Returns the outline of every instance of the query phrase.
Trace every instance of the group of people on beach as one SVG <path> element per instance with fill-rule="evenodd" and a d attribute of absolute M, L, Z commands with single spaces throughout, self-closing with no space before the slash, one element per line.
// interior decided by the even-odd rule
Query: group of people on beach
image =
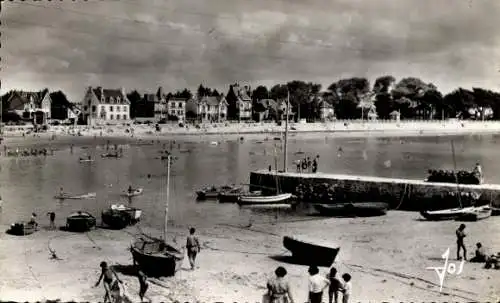
<path fill-rule="evenodd" d="M 468 261 L 478 263 L 485 263 L 484 268 L 489 269 L 491 268 L 496 269 L 500 269 L 500 251 L 496 255 L 494 254 L 488 256 L 481 242 L 477 242 L 476 245 L 476 250 L 473 258 Z M 457 260 L 462 260 L 463 255 L 463 260 L 467 261 L 467 250 L 465 246 L 465 242 L 464 240 L 466 236 L 465 231 L 466 225 L 462 223 L 456 231 L 457 245 Z M 463 254 L 460 253 L 463 251 Z"/>
<path fill-rule="evenodd" d="M 352 292 L 351 275 L 347 273 L 343 274 L 342 277 L 343 282 L 337 278 L 337 269 L 332 266 L 329 272 L 326 276 L 321 275 L 317 266 L 310 266 L 308 270 L 309 275 L 308 302 L 311 303 L 321 303 L 323 299 L 323 294 L 325 290 L 328 290 L 329 303 L 339 303 L 339 295 L 342 294 L 342 303 L 348 303 Z M 270 303 L 293 303 L 295 302 L 289 282 L 285 277 L 288 273 L 284 267 L 280 266 L 275 271 L 275 276 L 268 280 L 267 285 L 266 301 Z"/>
<path fill-rule="evenodd" d="M 316 157 L 311 160 L 311 158 L 309 157 L 305 157 L 304 159 L 300 160 L 300 159 L 295 161 L 296 166 L 298 174 L 299 173 L 316 173 L 318 169 L 319 160 L 320 156 L 318 154 Z"/>

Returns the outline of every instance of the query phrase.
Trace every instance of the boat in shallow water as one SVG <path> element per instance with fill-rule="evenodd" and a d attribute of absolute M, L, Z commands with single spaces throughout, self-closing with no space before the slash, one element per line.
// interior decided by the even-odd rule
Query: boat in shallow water
<path fill-rule="evenodd" d="M 96 218 L 89 213 L 87 212 L 82 211 L 78 211 L 68 216 L 66 222 L 66 229 L 70 231 L 80 232 L 84 232 L 88 231 L 96 226 Z"/>
<path fill-rule="evenodd" d="M 472 209 L 464 211 L 456 220 L 463 221 L 476 221 L 485 219 L 491 216 L 492 212 L 492 208 L 488 205 L 484 205 L 484 206 L 473 207 Z"/>
<path fill-rule="evenodd" d="M 73 195 L 65 193 L 59 194 L 54 196 L 55 199 L 65 200 L 66 199 L 92 199 L 96 197 L 96 193 L 94 192 L 90 193 L 89 193 L 78 195 Z"/>
<path fill-rule="evenodd" d="M 196 191 L 197 197 L 198 200 L 213 199 L 217 199 L 220 193 L 226 192 L 234 190 L 239 189 L 239 187 L 227 185 L 221 186 L 217 186 L 213 185 L 213 186 L 206 187 L 200 190 Z"/>
<path fill-rule="evenodd" d="M 26 222 L 15 222 L 17 223 L 13 223 L 7 231 L 8 234 L 12 235 L 23 236 L 33 234 L 37 229 L 36 223 Z"/>
<path fill-rule="evenodd" d="M 325 204 L 314 204 L 314 207 L 321 215 L 332 216 L 360 217 L 377 216 L 385 215 L 389 208 L 389 204 L 384 202 L 357 202 L 355 203 L 347 203 Z"/>
<path fill-rule="evenodd" d="M 255 191 L 247 192 L 245 191 L 241 188 L 236 188 L 229 191 L 227 191 L 219 193 L 218 197 L 217 197 L 219 202 L 222 203 L 234 203 L 238 202 L 241 196 L 262 196 L 262 191 Z"/>
<path fill-rule="evenodd" d="M 270 195 L 266 196 L 262 195 L 250 196 L 242 196 L 239 198 L 238 205 L 250 205 L 277 204 L 281 204 L 288 200 L 292 197 L 292 193 L 282 193 L 284 194 Z"/>
<path fill-rule="evenodd" d="M 289 236 L 285 236 L 283 239 L 283 244 L 285 248 L 291 251 L 293 258 L 298 261 L 311 265 L 322 266 L 331 266 L 339 252 L 340 246 L 320 240 L 314 240 L 307 237 Z"/>
<path fill-rule="evenodd" d="M 123 196 L 130 197 L 132 197 L 140 195 L 143 193 L 143 188 L 138 188 L 131 191 L 132 192 L 126 191 L 124 192 Z"/>
<path fill-rule="evenodd" d="M 446 220 L 453 220 L 458 218 L 466 212 L 471 210 L 475 207 L 466 207 L 464 208 L 456 208 L 440 210 L 430 211 L 423 210 L 419 212 L 425 219 L 433 221 Z"/>

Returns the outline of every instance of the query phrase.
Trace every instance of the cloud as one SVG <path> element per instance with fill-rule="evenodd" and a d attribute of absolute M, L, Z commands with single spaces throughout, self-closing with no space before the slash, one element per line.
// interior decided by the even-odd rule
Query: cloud
<path fill-rule="evenodd" d="M 10 88 L 35 89 L 46 87 L 63 89 L 75 100 L 80 100 L 87 85 L 97 85 L 116 87 L 124 86 L 128 89 L 153 90 L 160 84 L 167 90 L 181 89 L 186 86 L 194 88 L 201 83 L 226 91 L 228 84 L 238 81 L 249 82 L 253 85 L 299 79 L 319 82 L 326 86 L 342 77 L 365 76 L 373 80 L 378 76 L 391 74 L 399 79 L 405 76 L 415 76 L 436 84 L 441 90 L 448 91 L 458 86 L 482 86 L 498 90 L 500 47 L 500 17 L 500 3 L 495 0 L 472 1 L 468 0 L 444 1 L 326 0 L 272 0 L 150 1 L 124 0 L 118 1 L 4 3 L 2 14 L 2 93 Z"/>

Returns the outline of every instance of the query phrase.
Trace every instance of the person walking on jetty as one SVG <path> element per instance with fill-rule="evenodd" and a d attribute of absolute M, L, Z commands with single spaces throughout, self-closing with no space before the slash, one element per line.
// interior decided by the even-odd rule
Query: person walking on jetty
<path fill-rule="evenodd" d="M 318 168 L 319 156 L 318 154 L 313 160 L 312 165 L 312 173 L 316 173 Z"/>
<path fill-rule="evenodd" d="M 100 264 L 101 269 L 101 273 L 99 279 L 95 285 L 96 288 L 99 284 L 102 279 L 105 290 L 104 303 L 108 302 L 116 301 L 120 299 L 120 288 L 118 283 L 123 283 L 119 278 L 117 274 L 110 268 L 108 266 L 106 262 L 102 261 Z"/>
<path fill-rule="evenodd" d="M 338 303 L 338 295 L 340 291 L 344 292 L 344 289 L 341 281 L 336 277 L 337 271 L 336 267 L 331 267 L 329 275 L 328 273 L 328 278 L 330 282 L 328 294 L 329 296 L 329 303 Z"/>
<path fill-rule="evenodd" d="M 322 303 L 323 291 L 330 285 L 330 281 L 323 276 L 319 274 L 319 270 L 317 266 L 310 266 L 308 272 L 310 274 L 309 281 L 309 303 Z"/>
<path fill-rule="evenodd" d="M 291 292 L 291 288 L 288 281 L 285 277 L 287 274 L 286 268 L 279 266 L 275 271 L 275 276 L 268 280 L 267 285 L 269 299 L 268 303 L 294 303 L 293 297 Z"/>
<path fill-rule="evenodd" d="M 346 273 L 342 275 L 342 277 L 344 281 L 343 291 L 343 296 L 342 303 L 348 303 L 351 296 L 352 291 L 351 276 L 350 274 Z"/>
<path fill-rule="evenodd" d="M 463 249 L 463 257 L 466 262 L 467 260 L 467 253 L 466 248 L 464 244 L 464 239 L 466 236 L 465 232 L 464 231 L 466 227 L 466 225 L 462 223 L 456 231 L 457 243 L 457 260 L 461 260 L 462 259 L 460 255 L 460 250 Z"/>
<path fill-rule="evenodd" d="M 473 173 L 479 181 L 479 184 L 482 184 L 483 182 L 483 177 L 482 168 L 479 162 L 477 162 L 473 170 Z"/>
<path fill-rule="evenodd" d="M 50 222 L 50 229 L 56 229 L 55 222 L 55 212 L 48 212 L 47 215 L 49 216 Z"/>
<path fill-rule="evenodd" d="M 194 235 L 196 230 L 194 229 L 196 228 L 190 228 L 190 234 L 187 238 L 186 244 L 187 252 L 191 268 L 191 270 L 195 270 L 195 263 L 197 255 L 200 251 L 200 246 L 198 238 Z"/>

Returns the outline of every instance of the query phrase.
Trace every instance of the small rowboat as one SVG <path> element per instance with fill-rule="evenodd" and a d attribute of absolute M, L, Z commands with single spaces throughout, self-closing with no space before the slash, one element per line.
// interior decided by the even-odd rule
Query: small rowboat
<path fill-rule="evenodd" d="M 258 191 L 246 192 L 241 189 L 242 188 L 237 188 L 232 190 L 220 193 L 219 193 L 218 197 L 218 201 L 221 203 L 227 203 L 238 202 L 241 196 L 262 196 L 262 191 Z"/>
<path fill-rule="evenodd" d="M 315 204 L 314 207 L 320 214 L 330 216 L 356 216 L 360 217 L 377 216 L 385 215 L 389 207 L 389 203 L 379 202 L 361 202 L 357 203 L 347 203 L 325 204 Z"/>
<path fill-rule="evenodd" d="M 15 222 L 17 223 L 13 223 L 7 231 L 7 234 L 20 236 L 29 235 L 33 233 L 37 230 L 36 225 L 36 223 L 26 222 Z"/>
<path fill-rule="evenodd" d="M 457 208 L 440 210 L 432 211 L 420 211 L 421 215 L 428 220 L 436 221 L 441 220 L 453 220 L 458 218 L 465 212 L 472 210 L 475 207 L 468 207 L 464 208 Z"/>
<path fill-rule="evenodd" d="M 121 155 L 117 153 L 105 153 L 100 155 L 102 156 L 100 157 L 105 158 L 121 158 Z"/>
<path fill-rule="evenodd" d="M 96 218 L 90 214 L 86 212 L 82 211 L 77 211 L 79 212 L 74 213 L 67 217 L 66 224 L 66 228 L 71 231 L 79 232 L 83 232 L 87 231 L 96 226 Z"/>
<path fill-rule="evenodd" d="M 226 192 L 237 189 L 237 187 L 225 185 L 226 186 L 214 186 L 206 187 L 200 190 L 196 191 L 197 197 L 198 200 L 213 199 L 217 199 L 220 193 L 225 192 Z"/>
<path fill-rule="evenodd" d="M 177 271 L 181 268 L 185 253 L 183 250 L 167 244 L 161 239 L 143 236 L 138 237 L 134 242 L 133 240 L 130 250 L 132 254 L 134 265 L 138 265 L 145 274 L 152 277 L 170 276 L 174 276 Z"/>
<path fill-rule="evenodd" d="M 123 195 L 127 197 L 132 197 L 140 195 L 143 193 L 143 188 L 138 188 L 132 191 L 133 192 L 126 191 Z"/>
<path fill-rule="evenodd" d="M 473 207 L 473 209 L 465 211 L 455 220 L 466 221 L 476 221 L 480 220 L 485 219 L 491 216 L 492 212 L 492 210 L 490 206 L 486 205 L 485 206 Z"/>
<path fill-rule="evenodd" d="M 314 240 L 303 237 L 291 236 L 285 236 L 283 239 L 283 244 L 285 248 L 292 252 L 292 258 L 310 265 L 325 266 L 331 266 L 339 252 L 340 246 L 320 240 Z"/>
<path fill-rule="evenodd" d="M 133 224 L 137 223 L 140 219 L 142 212 L 140 209 L 113 204 L 108 210 L 102 212 L 101 217 L 103 223 L 112 228 L 121 229 Z"/>
<path fill-rule="evenodd" d="M 94 159 L 84 159 L 80 158 L 79 161 L 80 163 L 93 162 L 94 162 Z"/>
<path fill-rule="evenodd" d="M 96 198 L 96 194 L 95 192 L 91 192 L 93 193 L 89 193 L 80 195 L 72 195 L 64 193 L 63 194 L 55 195 L 54 198 L 57 199 L 63 200 L 66 199 L 91 199 Z"/>
<path fill-rule="evenodd" d="M 292 193 L 286 193 L 282 194 L 267 196 L 241 196 L 238 202 L 239 205 L 260 204 L 279 204 L 284 203 L 284 202 L 292 197 Z"/>
<path fill-rule="evenodd" d="M 243 208 L 254 209 L 290 209 L 294 207 L 294 205 L 292 204 L 287 203 L 283 203 L 281 204 L 252 204 L 244 205 L 240 206 Z"/>

